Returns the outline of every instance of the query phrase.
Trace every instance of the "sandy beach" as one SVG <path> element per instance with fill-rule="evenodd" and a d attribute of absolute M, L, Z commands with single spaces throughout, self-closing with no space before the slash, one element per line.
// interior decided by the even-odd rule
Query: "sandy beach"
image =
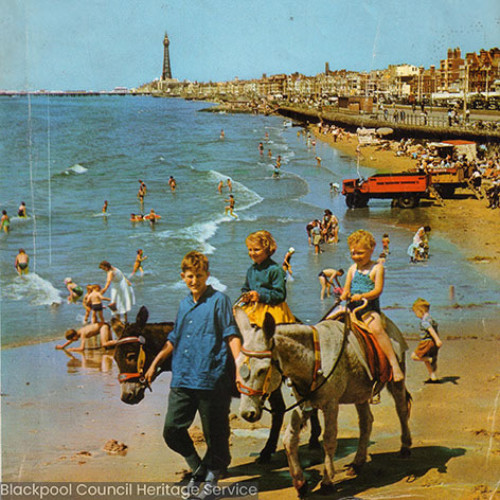
<path fill-rule="evenodd" d="M 186 467 L 182 459 L 167 448 L 161 438 L 170 376 L 164 373 L 154 384 L 153 389 L 138 406 L 128 406 L 120 401 L 116 367 L 110 357 L 94 351 L 82 356 L 70 356 L 54 349 L 55 342 L 47 342 L 2 351 L 2 481 L 129 481 L 133 482 L 178 481 Z M 337 452 L 337 493 L 327 498 L 339 499 L 350 496 L 366 499 L 499 499 L 500 441 L 500 356 L 498 345 L 500 334 L 495 318 L 477 318 L 477 322 L 439 325 L 444 342 L 438 372 L 441 384 L 425 385 L 426 373 L 424 365 L 407 360 L 407 385 L 414 399 L 410 424 L 413 436 L 412 457 L 399 459 L 399 427 L 390 395 L 384 390 L 381 404 L 372 407 L 375 419 L 370 448 L 370 460 L 358 478 L 347 478 L 341 467 L 353 460 L 358 436 L 357 417 L 354 407 L 341 407 L 339 422 L 339 444 Z M 434 231 L 458 245 L 472 263 L 491 277 L 500 280 L 498 212 L 485 209 L 486 202 L 472 199 L 450 199 L 443 208 L 426 204 L 420 209 L 424 219 L 398 221 L 412 229 L 428 222 Z M 257 465 L 255 459 L 267 437 L 269 417 L 256 424 L 247 424 L 238 417 L 238 400 L 233 400 L 231 450 L 233 461 L 226 482 L 259 481 L 259 498 L 295 499 L 297 495 L 292 486 L 282 445 L 270 465 Z M 362 164 L 383 171 L 402 171 L 414 164 L 410 159 L 396 156 L 391 152 L 364 146 Z M 321 498 L 317 491 L 322 473 L 322 452 L 307 449 L 307 432 L 303 433 L 301 459 L 312 488 L 311 498 Z M 128 446 L 123 454 L 109 454 L 103 448 L 111 438 Z M 356 142 L 352 138 L 333 145 L 351 156 L 355 154 Z M 416 326 L 414 331 L 404 332 L 412 351 L 418 343 Z"/>

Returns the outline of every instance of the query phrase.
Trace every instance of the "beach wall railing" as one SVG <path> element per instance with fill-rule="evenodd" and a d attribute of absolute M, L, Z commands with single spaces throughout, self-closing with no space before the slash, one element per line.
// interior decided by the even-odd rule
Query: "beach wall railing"
<path fill-rule="evenodd" d="M 394 131 L 391 137 L 396 139 L 412 137 L 416 138 L 437 140 L 456 139 L 468 140 L 487 143 L 500 143 L 500 131 L 476 128 L 469 126 L 449 126 L 447 115 L 432 115 L 426 116 L 419 113 L 406 113 L 403 117 L 399 116 L 395 119 L 389 116 L 386 120 L 383 112 L 376 112 L 370 115 L 352 114 L 333 111 L 325 111 L 313 108 L 284 106 L 277 109 L 279 114 L 305 124 L 315 124 L 321 122 L 336 125 L 354 133 L 358 127 L 372 128 L 389 127 Z"/>

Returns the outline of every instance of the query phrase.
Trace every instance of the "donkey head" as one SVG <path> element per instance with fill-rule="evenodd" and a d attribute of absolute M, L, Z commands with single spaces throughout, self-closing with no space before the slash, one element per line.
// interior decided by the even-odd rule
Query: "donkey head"
<path fill-rule="evenodd" d="M 128 404 L 137 404 L 143 399 L 146 386 L 143 375 L 151 363 L 155 356 L 147 346 L 148 335 L 145 327 L 148 317 L 148 310 L 144 305 L 138 313 L 136 318 L 136 322 L 131 324 L 127 323 L 123 323 L 118 319 L 114 317 L 111 321 L 111 326 L 119 338 L 115 351 L 114 357 L 119 369 L 119 378 L 121 389 L 121 400 Z"/>
<path fill-rule="evenodd" d="M 236 362 L 236 368 L 239 376 L 237 385 L 241 396 L 239 411 L 242 417 L 247 421 L 254 422 L 261 418 L 263 406 L 270 394 L 280 386 L 282 376 L 273 355 L 273 338 L 275 331 L 275 322 L 273 316 L 267 312 L 262 329 L 250 324 L 245 312 L 237 306 L 234 311 L 236 322 L 243 337 L 244 342 L 239 356 Z"/>

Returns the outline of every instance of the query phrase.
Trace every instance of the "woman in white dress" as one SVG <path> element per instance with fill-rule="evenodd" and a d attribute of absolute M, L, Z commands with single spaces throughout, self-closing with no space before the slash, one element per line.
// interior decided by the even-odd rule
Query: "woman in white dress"
<path fill-rule="evenodd" d="M 135 303 L 135 296 L 131 284 L 122 272 L 117 268 L 113 266 L 107 261 L 102 261 L 99 266 L 99 268 L 107 272 L 107 281 L 101 292 L 103 295 L 111 285 L 111 304 L 110 302 L 109 307 L 119 318 L 123 313 L 125 322 L 127 321 L 127 314 Z"/>

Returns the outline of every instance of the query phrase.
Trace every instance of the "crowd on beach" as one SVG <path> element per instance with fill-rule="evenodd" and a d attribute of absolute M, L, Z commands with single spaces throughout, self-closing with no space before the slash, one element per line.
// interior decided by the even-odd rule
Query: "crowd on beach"
<path fill-rule="evenodd" d="M 158 375 L 163 362 L 172 356 L 172 374 L 163 434 L 166 444 L 183 457 L 191 470 L 192 485 L 204 484 L 204 488 L 213 488 L 226 472 L 231 460 L 229 449 L 229 409 L 233 383 L 244 389 L 248 376 L 243 370 L 231 373 L 229 359 L 236 360 L 242 351 L 242 338 L 235 321 L 233 303 L 228 296 L 207 283 L 210 274 L 208 258 L 200 252 L 192 251 L 186 254 L 181 263 L 181 276 L 189 292 L 180 303 L 174 328 L 164 345 L 144 374 L 147 383 L 151 384 Z M 390 236 L 385 233 L 382 240 L 383 254 L 374 259 L 375 238 L 369 231 L 357 230 L 346 238 L 353 263 L 345 273 L 343 269 L 324 268 L 318 276 L 321 288 L 320 299 L 334 295 L 337 299 L 336 303 L 345 302 L 346 306 L 375 338 L 391 366 L 393 380 L 398 383 L 405 378 L 384 325 L 379 302 L 384 288 L 384 260 L 390 252 Z M 251 264 L 242 280 L 241 294 L 236 302 L 246 314 L 250 323 L 262 328 L 267 314 L 271 314 L 276 323 L 294 323 L 298 321 L 287 303 L 287 280 L 293 280 L 292 258 L 296 250 L 290 246 L 280 264 L 272 258 L 278 247 L 272 234 L 265 230 L 258 230 L 248 235 L 245 241 Z M 112 348 L 116 346 L 109 323 L 104 320 L 104 301 L 115 317 L 126 319 L 135 302 L 134 292 L 130 281 L 121 270 L 104 259 L 98 267 L 106 273 L 106 282 L 102 287 L 98 284 L 87 285 L 86 290 L 67 276 L 64 282 L 69 293 L 67 303 L 76 303 L 81 299 L 85 310 L 84 327 L 68 329 L 65 334 L 66 342 L 55 349 L 84 352 L 88 339 L 99 336 L 102 348 Z M 418 299 L 412 307 L 421 324 L 421 341 L 411 358 L 424 363 L 429 373 L 429 381 L 436 382 L 438 351 L 442 344 L 436 323 L 429 314 L 430 304 L 424 299 Z M 317 255 L 322 254 L 321 245 L 339 243 L 339 220 L 329 209 L 325 209 L 322 217 L 307 223 L 306 230 L 309 244 Z M 207 448 L 206 456 L 200 457 L 188 432 L 197 411 L 201 417 Z M 428 248 L 429 227 L 418 229 L 411 246 L 413 260 L 420 260 L 421 248 Z M 142 249 L 138 249 L 130 277 L 143 272 L 142 264 L 147 258 Z M 28 257 L 22 248 L 16 258 L 16 270 L 27 272 Z M 224 213 L 234 216 L 234 196 L 230 193 Z M 218 182 L 217 190 L 222 196 L 225 186 L 232 193 L 232 180 Z M 141 179 L 138 197 L 142 205 L 147 192 L 146 184 Z M 282 394 L 274 394 L 271 404 L 282 405 Z M 169 181 L 170 190 L 175 193 L 176 183 L 172 176 Z M 151 210 L 151 223 L 160 218 Z M 106 215 L 108 204 L 106 200 L 101 211 Z M 79 340 L 79 347 L 68 347 Z"/>

